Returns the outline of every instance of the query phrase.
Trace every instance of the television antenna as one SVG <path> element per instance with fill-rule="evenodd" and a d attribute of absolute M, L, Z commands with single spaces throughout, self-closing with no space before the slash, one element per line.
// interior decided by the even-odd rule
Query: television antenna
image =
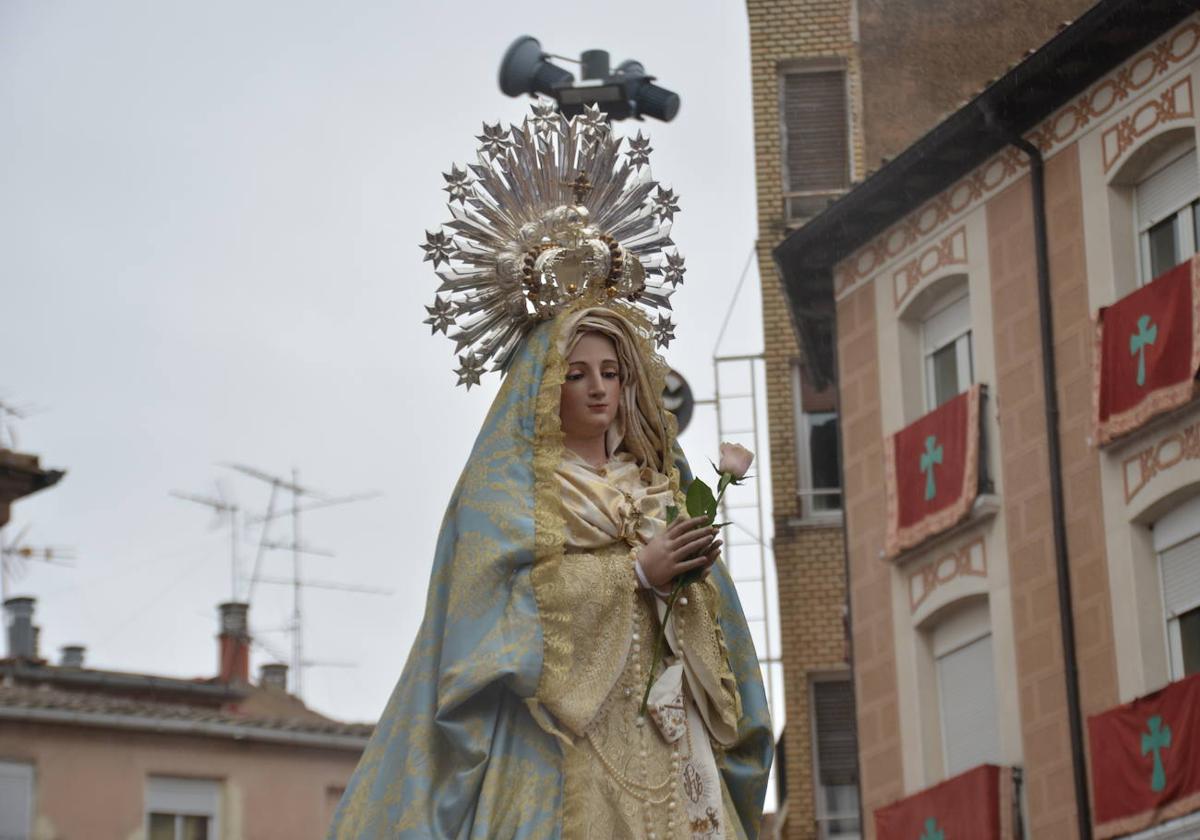
<path fill-rule="evenodd" d="M 9 543 L 0 543 L 0 603 L 8 599 L 10 584 L 23 577 L 28 568 L 29 562 L 33 561 L 66 567 L 73 567 L 74 563 L 66 562 L 75 558 L 73 549 L 64 547 L 33 547 L 25 544 L 24 540 L 31 526 L 27 524 Z"/>
<path fill-rule="evenodd" d="M 196 503 L 211 508 L 214 512 L 214 519 L 210 526 L 209 531 L 221 527 L 223 520 L 227 518 L 230 530 L 231 574 L 231 601 L 238 602 L 238 584 L 240 573 L 237 545 L 238 540 L 237 521 L 240 510 L 239 506 L 226 495 L 224 485 L 219 481 L 215 482 L 216 496 L 205 496 L 177 491 L 170 491 L 170 495 L 179 499 Z"/>
<path fill-rule="evenodd" d="M 301 538 L 301 513 L 378 497 L 378 492 L 361 493 L 343 496 L 334 496 L 301 484 L 298 470 L 293 467 L 290 478 L 273 474 L 245 464 L 228 462 L 219 465 L 271 485 L 266 513 L 248 519 L 247 523 L 262 525 L 253 567 L 247 582 L 247 603 L 251 600 L 256 584 L 291 586 L 293 603 L 290 630 L 292 638 L 291 670 L 294 682 L 294 695 L 302 696 L 304 668 L 320 665 L 354 667 L 345 663 L 317 663 L 305 659 L 302 593 L 305 588 L 319 588 L 379 595 L 391 594 L 391 590 L 331 582 L 306 581 L 303 576 L 301 557 L 308 555 L 330 558 L 335 556 L 332 552 L 307 545 Z M 292 556 L 292 573 L 290 578 L 266 577 L 261 572 L 267 550 L 290 551 Z M 270 528 L 275 519 L 291 518 L 291 540 L 282 542 L 270 539 Z M 290 505 L 284 505 L 280 492 L 290 493 Z"/>
<path fill-rule="evenodd" d="M 24 420 L 37 410 L 27 405 L 20 406 L 8 401 L 0 400 L 0 449 L 17 449 L 18 444 L 14 420 Z"/>

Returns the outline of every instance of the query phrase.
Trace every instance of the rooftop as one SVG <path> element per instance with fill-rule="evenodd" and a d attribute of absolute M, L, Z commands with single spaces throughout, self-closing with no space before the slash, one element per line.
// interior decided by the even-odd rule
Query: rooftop
<path fill-rule="evenodd" d="M 252 688 L 241 703 L 213 709 L 189 704 L 155 701 L 102 693 L 64 690 L 48 684 L 13 684 L 7 681 L 0 685 L 0 721 L 67 725 L 279 743 L 294 745 L 362 750 L 374 728 L 371 724 L 334 722 L 310 710 L 293 697 L 270 689 Z"/>

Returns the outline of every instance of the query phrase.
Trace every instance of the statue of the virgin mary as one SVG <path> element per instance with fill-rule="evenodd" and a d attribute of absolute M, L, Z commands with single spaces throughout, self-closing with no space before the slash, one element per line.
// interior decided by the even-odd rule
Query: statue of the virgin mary
<path fill-rule="evenodd" d="M 569 121 L 544 104 L 518 127 L 485 126 L 478 163 L 446 173 L 452 218 L 422 246 L 442 281 L 426 322 L 456 341 L 459 385 L 475 385 L 489 363 L 505 377 L 448 505 L 439 536 L 423 622 L 400 679 L 338 807 L 330 838 L 495 838 L 527 840 L 757 838 L 773 737 L 757 660 L 735 590 L 708 523 L 668 517 L 692 477 L 675 441 L 677 424 L 661 403 L 667 369 L 654 347 L 668 344 L 674 325 L 661 313 L 685 271 L 668 235 L 677 199 L 649 177 L 649 144 L 639 133 L 624 152 L 595 108 Z M 666 623 L 666 656 L 656 664 L 652 651 L 664 616 L 663 596 L 678 573 L 706 569 L 703 579 L 687 585 Z M 652 682 L 647 714 L 641 714 L 643 687 Z"/>

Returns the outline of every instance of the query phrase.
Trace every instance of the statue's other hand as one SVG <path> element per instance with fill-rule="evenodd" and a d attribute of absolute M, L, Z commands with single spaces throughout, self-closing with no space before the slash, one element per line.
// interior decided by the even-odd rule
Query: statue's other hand
<path fill-rule="evenodd" d="M 664 586 L 681 574 L 697 569 L 707 569 L 716 559 L 721 542 L 716 539 L 717 529 L 709 524 L 707 517 L 702 516 L 675 520 L 661 533 L 657 535 L 638 551 L 637 560 L 648 583 L 656 589 Z"/>

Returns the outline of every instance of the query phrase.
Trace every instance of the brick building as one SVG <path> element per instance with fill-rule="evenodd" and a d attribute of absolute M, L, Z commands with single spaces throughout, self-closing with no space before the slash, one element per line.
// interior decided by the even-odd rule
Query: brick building
<path fill-rule="evenodd" d="M 832 387 L 831 302 L 818 301 L 818 307 L 788 307 L 772 254 L 781 241 L 898 151 L 1028 48 L 1044 42 L 1062 20 L 1086 8 L 1089 0 L 1042 0 L 1038 2 L 950 1 L 934 6 L 915 0 L 747 0 L 754 111 L 758 229 L 757 253 L 761 276 L 776 559 L 787 723 L 781 755 L 781 836 L 792 838 L 858 837 L 860 829 L 848 646 L 836 394 Z"/>
<path fill-rule="evenodd" d="M 1200 761 L 1200 648 L 1200 413 L 1195 380 L 1200 358 L 1200 182 L 1194 90 L 1200 82 L 1200 16 L 1181 0 L 1101 0 L 868 177 L 773 249 L 791 309 L 815 381 L 836 380 L 840 416 L 863 834 L 873 838 L 957 836 L 1059 838 L 1120 836 L 1188 838 L 1200 835 L 1200 783 L 1188 780 Z M 833 332 L 836 360 L 819 354 Z"/>
<path fill-rule="evenodd" d="M 33 598 L 11 598 L 4 604 L 9 656 L 0 660 L 0 837 L 16 840 L 56 840 L 60 838 L 140 838 L 147 840 L 321 839 L 374 726 L 333 721 L 311 710 L 286 690 L 287 666 L 265 664 L 260 682 L 250 683 L 246 604 L 222 604 L 216 677 L 189 679 L 87 668 L 83 647 L 64 647 L 62 661 L 55 665 L 38 656 Z"/>

